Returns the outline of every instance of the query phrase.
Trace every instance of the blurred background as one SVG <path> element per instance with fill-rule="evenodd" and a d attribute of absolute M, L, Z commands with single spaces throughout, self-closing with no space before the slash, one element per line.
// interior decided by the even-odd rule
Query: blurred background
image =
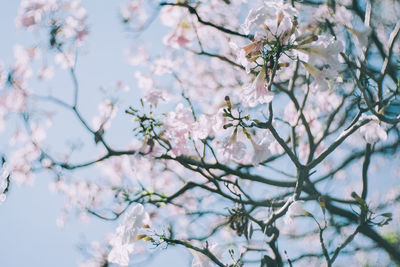
<path fill-rule="evenodd" d="M 12 184 L 5 202 L 0 204 L 0 246 L 1 266 L 11 267 L 28 266 L 77 266 L 79 262 L 85 259 L 85 248 L 93 241 L 104 242 L 106 234 L 114 231 L 119 222 L 109 222 L 94 218 L 85 223 L 76 216 L 70 216 L 62 228 L 59 216 L 64 200 L 62 196 L 50 193 L 49 186 L 52 178 L 45 174 L 38 172 L 33 186 L 19 186 Z M 130 85 L 131 91 L 126 93 L 125 101 L 119 105 L 126 108 L 132 105 L 138 105 L 140 92 L 136 90 L 134 76 L 135 68 L 127 65 L 126 50 L 134 46 L 139 37 L 126 31 L 121 22 L 119 11 L 122 1 L 83 1 L 82 5 L 88 12 L 89 37 L 78 58 L 77 73 L 80 85 L 79 100 L 79 107 L 88 121 L 98 112 L 97 105 L 106 95 L 100 88 L 114 83 L 118 80 L 122 80 Z M 15 21 L 20 1 L 0 1 L 0 60 L 7 66 L 11 65 L 14 59 L 13 52 L 14 45 L 30 46 L 46 39 L 38 37 L 36 33 L 16 29 Z M 62 151 L 71 142 L 79 143 L 82 136 L 86 138 L 88 134 L 79 124 L 69 111 L 56 113 L 53 126 L 47 134 L 47 141 L 53 150 Z M 70 100 L 72 95 L 72 82 L 67 72 L 57 68 L 53 81 L 42 83 L 32 80 L 30 84 L 35 90 Z M 131 141 L 131 118 L 124 113 L 124 109 L 119 109 L 112 128 L 105 135 L 112 145 L 126 146 Z M 157 253 L 157 257 L 152 257 L 149 266 L 186 266 L 191 261 L 190 254 L 186 249 L 170 248 L 167 253 Z M 154 21 L 152 28 L 139 38 L 147 40 L 149 47 L 155 51 L 160 44 L 152 41 L 152 36 L 160 36 L 164 30 L 158 21 Z M 9 125 L 1 134 L 0 151 L 6 152 L 11 135 L 20 124 L 15 116 L 15 127 Z M 95 158 L 98 152 L 94 144 L 85 144 L 76 159 L 90 159 Z M 50 111 L 56 108 L 51 102 L 42 102 Z M 68 132 L 68 140 L 60 140 L 60 136 L 64 136 Z"/>

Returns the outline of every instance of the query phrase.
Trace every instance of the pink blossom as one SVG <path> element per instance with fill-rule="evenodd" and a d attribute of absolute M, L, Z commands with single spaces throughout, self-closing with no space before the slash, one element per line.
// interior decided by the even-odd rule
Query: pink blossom
<path fill-rule="evenodd" d="M 190 40 L 184 35 L 184 31 L 182 30 L 180 31 L 175 31 L 169 35 L 165 36 L 164 40 L 163 41 L 164 44 L 172 47 L 176 49 L 181 48 L 187 46 L 190 42 Z"/>
<path fill-rule="evenodd" d="M 168 27 L 175 27 L 182 19 L 185 15 L 185 11 L 178 7 L 170 6 L 163 8 L 160 15 L 160 19 L 162 23 L 163 24 Z"/>
<path fill-rule="evenodd" d="M 15 22 L 17 27 L 20 28 L 24 27 L 30 30 L 36 26 L 40 23 L 44 15 L 44 13 L 56 7 L 56 1 L 52 0 L 23 0 L 20 4 L 17 17 Z"/>
<path fill-rule="evenodd" d="M 29 29 L 33 27 L 38 24 L 38 23 L 41 19 L 41 14 L 39 13 L 33 14 L 35 13 L 28 13 L 23 15 L 16 21 L 16 23 L 18 28 L 23 27 L 25 27 Z"/>
<path fill-rule="evenodd" d="M 26 109 L 28 93 L 27 92 L 21 89 L 17 89 L 15 88 L 10 91 L 6 96 L 6 105 L 11 111 L 16 112 L 22 112 Z"/>
<path fill-rule="evenodd" d="M 192 130 L 192 135 L 193 139 L 197 140 L 200 139 L 206 139 L 209 134 L 210 128 L 209 120 L 207 118 L 203 113 L 198 119 L 197 121 L 193 123 Z"/>
<path fill-rule="evenodd" d="M 33 185 L 34 179 L 34 175 L 32 172 L 32 168 L 31 163 L 40 157 L 40 152 L 36 146 L 29 142 L 27 145 L 14 151 L 10 158 L 8 162 L 7 169 L 13 180 L 19 185 Z"/>
<path fill-rule="evenodd" d="M 111 158 L 106 161 L 102 162 L 98 164 L 103 174 L 107 177 L 110 182 L 111 185 L 116 187 L 120 187 L 122 184 L 124 178 L 134 176 L 133 165 L 132 167 L 133 164 L 129 156 L 125 155 L 123 157 L 117 158 Z"/>
<path fill-rule="evenodd" d="M 135 22 L 135 27 L 140 29 L 146 22 L 148 17 L 146 10 L 142 6 L 144 2 L 143 0 L 130 0 L 129 3 L 121 7 L 120 12 L 123 19 L 125 23 L 127 23 L 133 21 Z"/>
<path fill-rule="evenodd" d="M 172 73 L 174 65 L 174 64 L 171 60 L 162 58 L 158 58 L 160 59 L 156 59 L 154 63 L 154 73 L 157 75 L 169 74 Z"/>
<path fill-rule="evenodd" d="M 183 104 L 179 103 L 174 111 L 169 112 L 166 117 L 165 123 L 166 135 L 173 143 L 172 150 L 171 152 L 173 156 L 177 156 L 187 151 L 186 146 L 189 137 L 189 133 L 191 129 L 193 122 L 194 122 L 191 110 L 188 108 L 184 108 Z"/>
<path fill-rule="evenodd" d="M 39 51 L 36 47 L 31 47 L 25 48 L 20 45 L 14 45 L 14 52 L 15 62 L 12 69 L 12 74 L 13 82 L 21 88 L 25 87 L 28 78 L 32 76 L 32 71 L 30 65 L 34 59 L 36 59 L 40 56 Z"/>
<path fill-rule="evenodd" d="M 243 99 L 246 104 L 251 107 L 253 107 L 259 104 L 267 103 L 271 102 L 274 96 L 272 92 L 267 89 L 266 82 L 266 73 L 265 68 L 262 68 L 261 70 L 256 77 L 252 84 L 248 85 L 244 90 L 244 94 Z"/>
<path fill-rule="evenodd" d="M 34 143 L 37 144 L 41 143 L 46 137 L 46 133 L 45 129 L 41 125 L 34 123 L 32 123 L 30 127 L 31 129 L 31 138 Z"/>
<path fill-rule="evenodd" d="M 226 123 L 226 117 L 223 116 L 224 112 L 224 110 L 223 109 L 219 109 L 217 113 L 212 116 L 211 122 L 212 128 L 214 135 L 219 135 L 224 132 L 225 129 L 223 127 Z"/>
<path fill-rule="evenodd" d="M 256 66 L 257 65 L 253 62 L 250 62 L 247 58 L 246 50 L 245 49 L 240 47 L 235 43 L 231 41 L 229 44 L 233 51 L 236 56 L 236 59 L 238 63 L 244 67 L 247 73 L 250 73 L 250 70 Z"/>
<path fill-rule="evenodd" d="M 44 80 L 50 80 L 54 75 L 54 68 L 52 66 L 48 67 L 47 66 L 43 66 L 40 70 L 38 76 L 39 79 Z"/>
<path fill-rule="evenodd" d="M 258 144 L 251 139 L 250 140 L 252 144 L 254 150 L 252 160 L 251 159 L 252 164 L 257 165 L 263 162 L 269 157 L 271 153 L 269 149 L 269 147 L 270 143 L 267 141 L 267 137 L 264 137 Z"/>
<path fill-rule="evenodd" d="M 296 125 L 298 122 L 299 118 L 299 114 L 293 102 L 289 102 L 286 106 L 284 112 L 284 117 L 285 121 L 286 121 L 292 126 L 296 126 Z"/>
<path fill-rule="evenodd" d="M 63 69 L 72 68 L 74 67 L 75 63 L 75 56 L 71 53 L 73 52 L 68 52 L 66 53 L 58 53 L 55 57 L 54 59 L 56 64 L 59 64 Z"/>
<path fill-rule="evenodd" d="M 151 75 L 142 75 L 142 73 L 138 71 L 135 72 L 135 77 L 137 81 L 137 84 L 139 88 L 148 90 L 153 89 L 154 85 L 154 83 L 150 76 Z"/>
<path fill-rule="evenodd" d="M 75 35 L 76 35 L 76 30 L 79 25 L 79 21 L 75 18 L 71 16 L 68 16 L 65 20 L 64 24 L 63 24 L 61 32 L 66 38 L 70 38 Z"/>
<path fill-rule="evenodd" d="M 93 126 L 96 130 L 101 128 L 106 129 L 108 129 L 111 125 L 111 121 L 115 116 L 118 110 L 118 108 L 115 104 L 112 99 L 108 98 L 99 104 L 98 108 L 99 114 L 93 118 L 92 122 Z"/>
<path fill-rule="evenodd" d="M 222 153 L 225 159 L 229 161 L 232 160 L 242 160 L 246 152 L 246 146 L 242 141 L 238 141 L 236 137 L 236 136 L 235 132 L 232 136 L 233 137 L 228 137 L 224 139 L 222 146 Z"/>
<path fill-rule="evenodd" d="M 127 49 L 125 52 L 125 53 L 127 57 L 128 64 L 132 65 L 133 66 L 145 65 L 149 59 L 149 55 L 148 46 L 143 45 L 136 47 L 136 51 L 133 51 L 133 49 Z"/>
<path fill-rule="evenodd" d="M 169 98 L 167 98 L 167 93 L 165 90 L 153 89 L 148 89 L 147 91 L 146 89 L 143 99 L 144 101 L 156 107 L 160 101 L 165 101 Z"/>
<path fill-rule="evenodd" d="M 115 83 L 115 90 L 119 91 L 120 90 L 124 91 L 125 92 L 129 92 L 130 90 L 130 89 L 129 85 L 125 83 L 122 81 L 118 81 L 116 82 Z"/>
<path fill-rule="evenodd" d="M 280 154 L 284 153 L 284 150 L 280 144 L 275 140 L 276 141 L 271 142 L 269 146 L 268 145 L 268 149 L 272 152 L 270 153 L 276 154 Z"/>
<path fill-rule="evenodd" d="M 84 43 L 89 33 L 88 29 L 85 27 L 76 31 L 76 42 L 77 46 L 82 46 Z"/>

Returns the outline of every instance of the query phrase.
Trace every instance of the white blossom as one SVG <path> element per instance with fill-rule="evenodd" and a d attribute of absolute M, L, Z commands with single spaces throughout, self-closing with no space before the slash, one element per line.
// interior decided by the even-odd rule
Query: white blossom
<path fill-rule="evenodd" d="M 132 244 L 118 244 L 114 246 L 113 247 L 109 254 L 107 258 L 109 262 L 115 263 L 121 266 L 129 266 L 130 256 L 134 249 L 134 245 Z"/>
<path fill-rule="evenodd" d="M 243 31 L 248 34 L 255 28 L 259 27 L 258 31 L 256 33 L 261 34 L 265 36 L 267 40 L 274 38 L 274 36 L 280 36 L 287 33 L 291 31 L 293 24 L 293 18 L 297 15 L 297 11 L 289 5 L 280 3 L 277 1 L 265 1 L 263 6 L 250 10 L 245 22 L 242 26 Z M 264 29 L 259 26 L 265 25 Z"/>
<path fill-rule="evenodd" d="M 108 261 L 111 262 L 116 263 L 122 266 L 127 266 L 129 263 L 130 254 L 134 251 L 134 247 L 133 243 L 137 235 L 139 230 L 145 223 L 149 221 L 149 215 L 144 211 L 144 207 L 140 204 L 137 204 L 127 213 L 124 219 L 122 224 L 117 228 L 116 232 L 110 241 L 112 248 L 108 256 Z"/>
<path fill-rule="evenodd" d="M 205 115 L 203 113 L 198 119 L 197 121 L 193 123 L 192 130 L 192 138 L 196 140 L 197 139 L 206 139 L 209 134 L 210 130 L 209 121 Z"/>
<path fill-rule="evenodd" d="M 373 144 L 381 140 L 382 141 L 386 141 L 387 137 L 387 134 L 383 127 L 380 125 L 380 121 L 379 120 L 376 116 L 370 115 L 370 116 L 363 114 L 360 119 L 360 120 L 369 118 L 371 121 L 365 125 L 364 125 L 360 128 L 360 132 L 364 137 L 367 143 Z"/>
<path fill-rule="evenodd" d="M 309 73 L 313 76 L 314 80 L 313 81 L 310 85 L 310 87 L 313 92 L 320 91 L 324 91 L 329 89 L 329 80 L 334 78 L 337 74 L 338 73 L 334 70 L 329 68 L 325 68 L 325 67 L 321 70 L 317 69 L 316 67 L 311 65 L 304 62 L 305 63 L 303 63 Z"/>
<path fill-rule="evenodd" d="M 341 41 L 335 40 L 331 37 L 323 36 L 319 36 L 317 41 L 303 45 L 297 48 L 299 58 L 304 61 L 311 65 L 323 65 L 321 66 L 327 65 L 334 70 L 337 71 L 340 69 L 339 54 L 343 51 L 344 47 Z"/>
<path fill-rule="evenodd" d="M 251 138 L 252 147 L 253 145 L 254 153 L 252 159 L 252 164 L 257 165 L 263 162 L 269 157 L 271 153 L 269 149 L 269 147 L 270 143 L 268 142 L 266 137 L 265 136 L 257 145 Z"/>
<path fill-rule="evenodd" d="M 54 61 L 55 59 L 55 63 L 60 65 L 62 69 L 65 69 L 74 67 L 75 63 L 75 56 L 70 52 L 66 52 L 68 53 L 59 53 L 55 56 Z"/>
<path fill-rule="evenodd" d="M 368 43 L 368 39 L 372 31 L 371 28 L 368 27 L 361 31 L 358 31 L 352 28 L 348 28 L 349 31 L 356 37 L 355 40 L 356 45 L 361 48 L 365 48 L 366 47 Z"/>
<path fill-rule="evenodd" d="M 244 156 L 246 152 L 246 146 L 242 141 L 238 141 L 236 138 L 236 134 L 232 135 L 234 136 L 225 138 L 224 142 L 223 143 L 223 155 L 226 160 L 233 160 L 231 159 L 237 160 L 241 160 Z"/>
<path fill-rule="evenodd" d="M 303 206 L 302 201 L 293 201 L 295 202 L 291 203 L 286 214 L 285 213 L 284 222 L 288 224 L 293 222 L 293 218 L 299 216 L 303 216 L 309 213 L 303 208 Z"/>

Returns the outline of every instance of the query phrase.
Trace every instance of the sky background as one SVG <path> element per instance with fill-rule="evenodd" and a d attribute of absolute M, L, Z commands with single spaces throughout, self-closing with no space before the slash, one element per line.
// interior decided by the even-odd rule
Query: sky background
<path fill-rule="evenodd" d="M 117 223 L 104 221 L 94 218 L 87 224 L 82 223 L 78 218 L 70 218 L 65 228 L 61 229 L 55 224 L 63 203 L 63 197 L 50 193 L 48 185 L 52 178 L 47 175 L 37 174 L 34 187 L 19 187 L 12 184 L 6 202 L 0 205 L 0 246 L 1 266 L 11 267 L 30 266 L 56 266 L 60 267 L 69 266 L 75 266 L 83 259 L 78 246 L 95 240 L 103 242 L 106 234 L 115 231 Z M 82 55 L 78 59 L 77 73 L 81 88 L 79 106 L 88 121 L 97 113 L 97 105 L 104 96 L 99 91 L 100 86 L 109 85 L 118 80 L 127 81 L 134 89 L 134 69 L 126 64 L 124 52 L 126 48 L 134 46 L 136 41 L 131 34 L 125 32 L 118 16 L 119 7 L 124 1 L 83 1 L 83 6 L 87 9 L 90 34 L 87 43 L 82 50 Z M 16 30 L 14 21 L 20 1 L 0 1 L 0 59 L 8 67 L 13 61 L 13 45 L 18 44 L 30 46 L 41 39 L 33 33 L 21 30 Z M 48 133 L 48 142 L 54 147 L 61 150 L 66 143 L 57 143 L 60 135 L 65 135 L 65 131 L 71 131 L 71 140 L 77 140 L 81 135 L 88 135 L 68 112 L 64 112 L 54 119 L 55 123 Z M 190 260 L 190 254 L 187 250 L 176 248 L 169 248 L 167 252 L 158 253 L 147 266 L 188 266 Z M 62 98 L 71 99 L 72 84 L 68 76 L 64 73 L 57 71 L 54 80 L 49 83 L 37 84 L 37 89 L 42 91 L 44 95 L 49 92 Z M 125 110 L 120 110 L 107 137 L 111 144 L 122 145 L 131 137 L 131 125 L 126 123 L 131 119 L 121 114 Z M 151 48 L 156 49 L 160 40 L 159 35 L 164 31 L 159 22 L 155 21 L 151 29 L 141 37 L 151 42 L 157 40 L 151 44 Z M 121 105 L 126 107 L 137 104 L 140 92 L 132 90 Z M 3 153 L 13 129 L 7 129 L 1 134 L 0 149 Z M 84 159 L 89 159 L 96 156 L 96 151 L 93 147 L 84 150 L 80 157 Z M 49 103 L 45 103 L 50 110 L 56 108 Z"/>

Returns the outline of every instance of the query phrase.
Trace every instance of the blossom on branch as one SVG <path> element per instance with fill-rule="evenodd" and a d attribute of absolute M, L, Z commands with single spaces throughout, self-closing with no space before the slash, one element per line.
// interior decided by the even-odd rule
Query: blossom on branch
<path fill-rule="evenodd" d="M 267 137 L 264 137 L 258 144 L 252 139 L 250 139 L 251 142 L 254 150 L 252 160 L 251 159 L 252 164 L 257 165 L 265 161 L 271 154 L 269 147 L 270 146 L 270 142 L 268 142 Z"/>
<path fill-rule="evenodd" d="M 363 114 L 360 119 L 360 120 L 365 119 L 371 119 L 371 121 L 365 125 L 360 128 L 360 132 L 364 137 L 365 141 L 370 144 L 373 144 L 379 141 L 386 141 L 387 137 L 387 134 L 385 130 L 381 125 L 380 121 L 379 120 L 376 116 L 372 115 L 367 115 Z"/>
<path fill-rule="evenodd" d="M 293 201 L 295 202 L 291 203 L 284 218 L 285 223 L 289 224 L 292 223 L 294 218 L 300 216 L 310 216 L 310 213 L 306 211 L 303 207 L 303 202 L 301 201 Z"/>
<path fill-rule="evenodd" d="M 245 33 L 248 34 L 255 28 L 257 28 L 254 36 L 260 35 L 265 37 L 263 38 L 269 41 L 274 40 L 276 36 L 283 37 L 282 41 L 285 41 L 289 37 L 294 25 L 294 18 L 298 15 L 297 11 L 288 4 L 283 4 L 279 1 L 265 1 L 263 6 L 250 10 L 249 14 L 245 22 L 242 26 Z"/>
<path fill-rule="evenodd" d="M 122 224 L 117 228 L 116 232 L 109 242 L 112 248 L 108 256 L 108 261 L 110 262 L 119 264 L 121 266 L 129 266 L 129 261 L 130 255 L 134 250 L 134 242 L 137 235 L 143 225 L 149 222 L 149 218 L 148 214 L 144 211 L 144 207 L 140 204 L 137 204 L 126 214 Z"/>
<path fill-rule="evenodd" d="M 271 102 L 274 96 L 274 94 L 267 88 L 266 79 L 266 72 L 265 68 L 262 68 L 252 83 L 246 87 L 245 88 L 243 92 L 243 100 L 248 106 L 253 107 L 257 106 L 259 104 L 267 103 Z"/>

